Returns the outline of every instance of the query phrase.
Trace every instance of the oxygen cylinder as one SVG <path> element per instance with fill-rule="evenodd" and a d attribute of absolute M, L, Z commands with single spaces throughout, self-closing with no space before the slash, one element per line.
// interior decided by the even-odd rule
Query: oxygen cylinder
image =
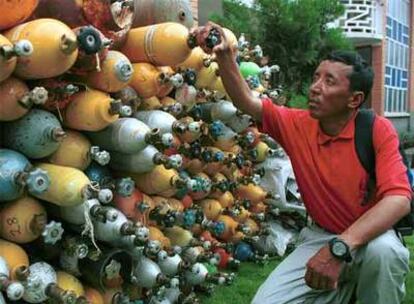
<path fill-rule="evenodd" d="M 78 54 L 78 45 L 75 33 L 65 24 L 57 20 L 44 18 L 35 20 L 22 24 L 11 29 L 4 34 L 12 43 L 16 43 L 18 40 L 25 39 L 29 40 L 33 46 L 33 50 L 32 54 L 23 58 L 18 58 L 16 67 L 14 72 L 17 77 L 24 79 L 35 79 L 55 77 L 64 73 L 70 69 L 75 62 Z"/>
<path fill-rule="evenodd" d="M 22 81 L 14 77 L 10 77 L 2 82 L 0 82 L 0 121 L 10 121 L 18 119 L 24 116 L 30 110 L 33 105 L 40 105 L 45 103 L 48 98 L 48 92 L 42 87 L 36 87 L 30 91 L 26 84 Z"/>
<path fill-rule="evenodd" d="M 108 55 L 108 49 L 112 42 L 112 41 L 106 38 L 99 30 L 92 26 L 88 25 L 86 26 L 81 26 L 74 29 L 73 30 L 76 34 L 79 45 L 79 51 L 77 59 L 75 63 L 70 70 L 69 73 L 81 76 L 92 72 L 101 70 L 101 63 L 105 60 Z"/>
<path fill-rule="evenodd" d="M 158 24 L 142 27 L 134 28 L 129 31 L 125 44 L 122 48 L 122 52 L 134 63 L 139 62 L 144 62 L 151 63 L 157 66 L 174 66 L 182 62 L 190 55 L 191 49 L 196 46 L 196 41 L 191 36 L 188 29 L 179 23 L 167 22 L 165 23 Z"/>
<path fill-rule="evenodd" d="M 132 220 L 136 222 L 142 222 L 145 226 L 148 222 L 148 215 L 151 210 L 155 207 L 155 205 L 152 199 L 135 188 L 131 195 L 126 197 L 119 196 L 115 194 L 114 201 L 116 208 L 120 210 L 127 218 Z"/>
<path fill-rule="evenodd" d="M 48 157 L 48 161 L 53 164 L 63 166 L 71 167 L 84 171 L 94 159 L 97 162 L 101 165 L 105 165 L 109 163 L 110 157 L 109 153 L 105 151 L 99 151 L 99 147 L 95 146 L 92 146 L 88 139 L 84 135 L 77 131 L 67 130 L 66 133 L 66 137 L 62 141 L 59 147 L 53 154 Z"/>
<path fill-rule="evenodd" d="M 272 198 L 273 196 L 270 192 L 266 192 L 263 188 L 253 183 L 249 183 L 246 185 L 240 184 L 236 189 L 236 196 L 241 199 L 247 199 L 254 205 L 255 205 L 265 200 L 265 199 Z"/>
<path fill-rule="evenodd" d="M 206 122 L 211 122 L 216 120 L 220 120 L 225 123 L 233 119 L 237 112 L 237 108 L 234 106 L 232 102 L 225 100 L 221 100 L 217 102 L 212 102 L 202 103 L 195 106 L 192 110 L 192 114 L 198 118 L 199 118 Z"/>
<path fill-rule="evenodd" d="M 184 79 L 183 75 L 179 73 L 175 73 L 173 69 L 171 67 L 167 66 L 162 66 L 164 67 L 157 67 L 158 70 L 165 75 L 166 75 L 166 79 L 161 83 L 160 89 L 157 93 L 157 97 L 161 99 L 165 97 L 170 94 L 173 90 L 175 88 L 177 88 L 183 85 L 184 81 Z"/>
<path fill-rule="evenodd" d="M 139 174 L 150 172 L 156 165 L 164 165 L 167 169 L 172 168 L 177 169 L 181 167 L 182 163 L 182 157 L 178 154 L 167 157 L 150 144 L 143 149 L 133 154 L 125 154 L 116 152 L 112 152 L 111 155 L 110 167 L 116 170 L 123 171 L 131 172 Z"/>
<path fill-rule="evenodd" d="M 90 181 L 84 173 L 78 169 L 67 167 L 43 163 L 39 163 L 38 167 L 48 172 L 51 181 L 51 185 L 48 190 L 40 194 L 32 194 L 36 197 L 54 204 L 61 206 L 74 206 L 82 203 L 87 199 L 86 194 L 87 187 L 90 185 Z"/>
<path fill-rule="evenodd" d="M 0 275 L 1 285 L 0 289 L 3 293 L 3 294 L 7 296 L 7 299 L 14 301 L 16 301 L 22 298 L 24 293 L 24 289 L 23 285 L 19 282 L 14 281 L 10 279 L 10 273 L 6 260 L 2 257 L 0 255 Z M 0 296 L 0 302 L 2 303 L 6 303 L 2 296 Z"/>
<path fill-rule="evenodd" d="M 144 63 L 133 63 L 132 65 L 133 71 L 132 78 L 130 82 L 130 86 L 135 89 L 139 96 L 143 98 L 148 98 L 159 95 L 163 89 L 167 86 L 172 90 L 174 86 L 178 86 L 183 83 L 181 77 L 181 81 L 171 77 L 169 74 L 159 70 L 153 64 L 142 62 Z"/>
<path fill-rule="evenodd" d="M 57 280 L 57 285 L 64 290 L 71 291 L 78 297 L 82 296 L 86 293 L 85 292 L 84 288 L 80 281 L 74 276 L 66 272 L 62 271 L 58 271 L 56 272 Z"/>
<path fill-rule="evenodd" d="M 224 231 L 218 235 L 216 237 L 228 243 L 235 234 L 237 230 L 236 230 L 239 224 L 232 218 L 230 216 L 224 215 L 219 215 L 216 222 L 220 222 L 224 223 L 224 227 L 225 227 Z"/>
<path fill-rule="evenodd" d="M 102 1 L 98 0 L 40 0 L 38 6 L 33 15 L 34 18 L 52 18 L 60 20 L 72 28 L 90 24 L 102 31 L 104 35 L 113 41 L 113 46 L 116 47 L 123 43 L 126 34 L 131 26 L 134 11 L 133 2 L 123 0 L 114 2 L 107 0 Z"/>
<path fill-rule="evenodd" d="M 18 0 L 14 0 L 10 1 L 2 1 L 0 4 L 0 10 L 2 13 L 0 19 L 0 31 L 10 28 L 22 22 L 28 18 L 36 8 L 38 4 L 38 0 L 29 0 L 22 2 Z"/>
<path fill-rule="evenodd" d="M 246 78 L 250 76 L 258 77 L 261 72 L 261 68 L 254 62 L 250 61 L 244 61 L 239 64 L 239 69 L 243 77 Z"/>
<path fill-rule="evenodd" d="M 136 0 L 134 3 L 135 10 L 134 13 L 134 18 L 132 27 L 139 27 L 167 22 L 173 22 L 180 23 L 188 28 L 192 27 L 194 22 L 191 8 L 190 4 L 188 0 L 161 0 L 156 1 L 148 0 Z"/>
<path fill-rule="evenodd" d="M 238 134 L 234 132 L 231 128 L 227 127 L 224 123 L 218 120 L 215 121 L 209 125 L 209 133 L 210 137 L 213 141 L 215 146 L 220 149 L 224 151 L 228 151 L 231 152 L 234 146 L 237 144 Z"/>
<path fill-rule="evenodd" d="M 75 130 L 88 131 L 98 131 L 103 129 L 118 119 L 120 111 L 120 101 L 114 100 L 106 93 L 96 90 L 91 89 L 86 91 L 75 94 L 71 103 L 66 108 L 64 114 L 64 125 Z"/>
<path fill-rule="evenodd" d="M 10 276 L 12 280 L 19 280 L 23 279 L 23 274 L 27 274 L 27 270 L 29 266 L 29 258 L 27 254 L 23 248 L 15 243 L 0 239 L 0 256 L 4 258 L 6 261 L 10 272 Z"/>
<path fill-rule="evenodd" d="M 150 233 L 149 238 L 151 240 L 155 240 L 160 242 L 163 249 L 167 249 L 171 248 L 171 243 L 169 239 L 169 238 L 166 237 L 160 229 L 154 226 L 149 226 L 148 228 Z"/>
<path fill-rule="evenodd" d="M 32 194 L 32 195 L 39 194 L 46 191 L 50 184 L 49 176 L 47 172 L 38 168 L 33 168 L 27 159 L 21 154 L 15 151 L 6 149 L 0 149 L 0 201 L 8 201 L 17 199 L 23 195 L 24 188 L 27 188 L 28 192 Z"/>
<path fill-rule="evenodd" d="M 193 48 L 190 54 L 185 61 L 184 61 L 176 66 L 176 69 L 193 69 L 198 72 L 200 70 L 204 67 L 208 67 L 211 63 L 211 56 L 207 54 L 199 47 L 194 47 L 196 48 Z"/>
<path fill-rule="evenodd" d="M 223 208 L 219 201 L 218 201 L 214 199 L 203 199 L 198 203 L 201 207 L 207 219 L 212 220 L 216 220 L 221 213 L 223 212 Z"/>
<path fill-rule="evenodd" d="M 31 55 L 33 51 L 33 47 L 29 40 L 23 40 L 17 41 L 14 45 L 4 36 L 0 34 L 0 82 L 8 78 L 13 72 L 16 66 L 17 62 L 17 57 L 22 57 Z"/>
<path fill-rule="evenodd" d="M 133 68 L 128 58 L 120 52 L 111 50 L 108 53 L 105 59 L 101 63 L 99 72 L 98 70 L 90 72 L 86 75 L 86 83 L 93 88 L 107 92 L 116 92 L 128 86 L 133 74 Z"/>
<path fill-rule="evenodd" d="M 39 201 L 29 196 L 25 196 L 15 201 L 5 204 L 0 211 L 0 233 L 2 238 L 13 242 L 22 244 L 30 242 L 41 236 L 47 221 L 47 214 L 45 208 L 41 205 Z"/>
<path fill-rule="evenodd" d="M 185 187 L 187 186 L 187 182 L 180 178 L 176 170 L 172 169 L 167 169 L 161 165 L 157 165 L 149 172 L 141 174 L 135 174 L 131 173 L 131 176 L 136 183 L 136 186 L 141 190 L 150 195 L 158 194 L 168 197 L 172 197 L 178 188 Z M 163 194 L 166 193 L 167 195 Z"/>
<path fill-rule="evenodd" d="M 101 131 L 88 133 L 88 135 L 94 144 L 109 150 L 127 154 L 132 154 L 141 151 L 150 144 L 156 144 L 161 143 L 162 145 L 167 147 L 171 145 L 173 139 L 171 134 L 169 133 L 160 134 L 158 129 L 151 129 L 143 122 L 134 118 L 120 118 Z"/>
<path fill-rule="evenodd" d="M 23 282 L 25 289 L 23 298 L 26 302 L 33 303 L 42 303 L 48 299 L 52 299 L 60 302 L 61 303 L 74 303 L 76 300 L 76 296 L 74 292 L 61 289 L 57 284 L 57 278 L 56 273 L 52 266 L 44 262 L 37 262 L 29 266 L 29 274 L 27 280 Z"/>
<path fill-rule="evenodd" d="M 197 80 L 194 86 L 198 89 L 211 89 L 213 82 L 215 82 L 219 76 L 219 72 L 218 65 L 216 62 L 212 62 L 208 67 L 203 66 L 197 73 Z"/>
<path fill-rule="evenodd" d="M 166 283 L 167 279 L 157 264 L 153 261 L 145 256 L 141 256 L 135 269 L 134 270 L 134 278 L 135 276 L 134 282 L 137 286 L 147 288 L 153 288 L 164 283 Z"/>
<path fill-rule="evenodd" d="M 18 151 L 24 154 L 30 158 L 37 159 L 45 157 L 55 152 L 58 148 L 62 139 L 65 135 L 57 118 L 52 114 L 46 111 L 37 109 L 32 109 L 28 114 L 17 120 L 10 122 L 6 122 L 3 126 L 4 146 Z"/>

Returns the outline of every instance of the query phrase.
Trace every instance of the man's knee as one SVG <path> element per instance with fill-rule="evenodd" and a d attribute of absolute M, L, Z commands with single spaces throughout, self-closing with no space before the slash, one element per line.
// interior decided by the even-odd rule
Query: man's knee
<path fill-rule="evenodd" d="M 364 257 L 364 261 L 373 263 L 384 264 L 388 264 L 388 265 L 396 263 L 399 264 L 408 265 L 409 259 L 409 252 L 403 245 L 396 235 L 393 235 L 394 231 L 389 231 L 378 237 L 367 244 L 365 251 Z"/>

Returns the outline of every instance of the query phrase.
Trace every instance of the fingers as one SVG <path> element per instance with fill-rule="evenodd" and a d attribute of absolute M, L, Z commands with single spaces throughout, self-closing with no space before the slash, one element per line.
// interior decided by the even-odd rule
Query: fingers
<path fill-rule="evenodd" d="M 212 22 L 208 22 L 205 26 L 198 27 L 191 30 L 191 34 L 196 37 L 197 43 L 207 54 L 224 51 L 228 49 L 228 44 L 225 33 L 222 28 L 222 27 Z M 207 41 L 212 32 L 218 33 L 217 37 L 219 41 L 218 45 L 210 46 L 207 45 Z"/>
<path fill-rule="evenodd" d="M 338 283 L 331 278 L 330 277 L 321 275 L 314 271 L 310 268 L 308 268 L 305 274 L 304 278 L 307 285 L 313 289 L 322 290 L 331 290 L 336 288 L 337 284 Z"/>

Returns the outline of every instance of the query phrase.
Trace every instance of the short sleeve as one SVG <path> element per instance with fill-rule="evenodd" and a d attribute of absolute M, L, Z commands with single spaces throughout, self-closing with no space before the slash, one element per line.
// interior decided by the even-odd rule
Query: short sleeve
<path fill-rule="evenodd" d="M 399 141 L 397 133 L 391 122 L 385 118 L 381 117 L 377 117 L 374 124 L 374 130 L 373 139 L 376 156 L 376 168 L 377 190 L 377 195 L 379 199 L 389 195 L 401 195 L 411 199 L 411 188 L 408 180 L 407 169 L 402 160 L 402 157 L 399 151 Z"/>
<path fill-rule="evenodd" d="M 270 98 L 263 98 L 262 101 L 263 110 L 262 113 L 262 121 L 260 126 L 259 124 L 259 129 L 261 132 L 269 134 L 272 137 L 289 153 L 290 147 L 292 143 L 292 138 L 299 136 L 299 124 L 295 123 L 301 118 L 305 111 L 301 110 L 288 108 L 283 106 L 276 105 L 272 102 Z"/>

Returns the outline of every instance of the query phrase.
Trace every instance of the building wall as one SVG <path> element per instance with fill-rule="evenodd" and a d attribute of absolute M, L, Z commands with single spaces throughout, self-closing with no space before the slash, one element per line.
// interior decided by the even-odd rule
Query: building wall
<path fill-rule="evenodd" d="M 199 22 L 198 16 L 199 10 L 199 1 L 197 0 L 191 0 L 190 3 L 194 19 L 194 25 L 196 26 Z"/>
<path fill-rule="evenodd" d="M 204 25 L 208 20 L 209 15 L 213 14 L 213 13 L 221 15 L 223 14 L 222 0 L 199 0 L 198 3 L 198 15 L 199 23 L 200 25 Z"/>

